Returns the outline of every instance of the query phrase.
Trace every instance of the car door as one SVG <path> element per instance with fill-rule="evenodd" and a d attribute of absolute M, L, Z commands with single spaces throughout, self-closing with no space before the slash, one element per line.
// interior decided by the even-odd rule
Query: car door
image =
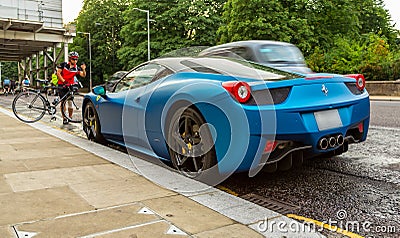
<path fill-rule="evenodd" d="M 139 66 L 131 71 L 116 84 L 113 92 L 107 93 L 107 97 L 104 98 L 99 107 L 101 107 L 100 111 L 102 112 L 103 116 L 100 116 L 102 132 L 108 139 L 115 140 L 123 143 L 127 146 L 137 145 L 144 132 L 144 125 L 140 122 L 144 119 L 139 119 L 139 114 L 144 114 L 145 106 L 146 106 L 142 99 L 141 99 L 145 92 L 147 84 L 151 82 L 158 70 L 161 66 L 154 64 L 145 64 Z"/>
<path fill-rule="evenodd" d="M 123 116 L 123 125 L 125 134 L 133 135 L 135 138 L 135 144 L 141 147 L 146 149 L 150 149 L 146 134 L 145 119 L 147 107 L 150 98 L 155 89 L 153 83 L 151 87 L 149 84 L 172 73 L 172 71 L 167 69 L 163 66 L 156 64 L 148 64 L 143 70 L 140 77 L 142 77 L 141 82 L 146 84 L 146 87 L 141 87 L 141 90 L 135 98 L 134 103 L 126 101 L 125 110 Z M 130 127 L 128 118 L 131 118 L 131 113 L 135 113 L 135 116 L 137 124 L 136 128 Z M 129 108 L 134 106 L 134 110 Z"/>

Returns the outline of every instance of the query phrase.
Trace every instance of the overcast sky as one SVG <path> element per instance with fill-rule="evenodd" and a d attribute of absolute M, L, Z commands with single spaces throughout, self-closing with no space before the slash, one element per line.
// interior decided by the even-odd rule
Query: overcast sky
<path fill-rule="evenodd" d="M 400 30 L 400 1 L 398 0 L 384 0 L 386 10 L 387 9 L 388 9 L 391 15 L 393 23 L 396 23 L 396 28 Z"/>
<path fill-rule="evenodd" d="M 62 0 L 63 8 L 63 22 L 66 23 L 73 21 L 78 15 L 80 10 L 81 10 L 83 4 L 83 0 Z M 396 23 L 396 28 L 400 30 L 400 0 L 384 0 L 385 5 L 386 7 L 384 8 L 388 9 L 392 17 L 393 23 Z"/>

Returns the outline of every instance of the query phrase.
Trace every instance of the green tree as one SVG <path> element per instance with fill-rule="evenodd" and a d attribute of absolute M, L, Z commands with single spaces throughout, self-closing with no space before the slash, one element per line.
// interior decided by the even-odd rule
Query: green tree
<path fill-rule="evenodd" d="M 153 1 L 141 0 L 133 0 L 130 6 L 124 13 L 124 17 L 126 24 L 122 29 L 121 33 L 124 42 L 121 49 L 118 52 L 118 57 L 127 69 L 147 60 L 147 24 L 146 13 L 138 11 L 134 8 L 138 8 L 150 11 L 151 58 L 155 58 L 174 50 L 186 47 L 202 45 L 215 45 L 216 41 L 215 35 L 221 21 L 220 17 L 222 10 L 223 1 L 197 0 L 176 0 L 172 1 L 158 0 Z"/>
<path fill-rule="evenodd" d="M 312 26 L 317 45 L 322 47 L 324 49 L 331 47 L 335 42 L 336 35 L 337 36 L 355 38 L 359 38 L 361 25 L 358 17 L 360 13 L 357 8 L 354 7 L 353 0 L 338 0 L 334 1 L 328 0 L 307 0 L 306 12 L 304 14 L 310 25 Z"/>
<path fill-rule="evenodd" d="M 117 57 L 117 50 L 122 46 L 122 40 L 120 34 L 120 30 L 124 24 L 124 20 L 121 13 L 126 9 L 129 4 L 129 0 L 84 0 L 84 5 L 76 21 L 77 32 L 87 32 L 91 33 L 92 72 L 92 76 L 94 84 L 102 83 L 111 75 L 122 68 L 122 64 Z M 80 61 L 84 62 L 88 65 L 89 60 L 88 49 L 88 35 L 78 33 L 73 43 L 70 48 L 81 53 Z M 87 83 L 88 79 L 88 75 L 85 80 Z"/>
<path fill-rule="evenodd" d="M 396 39 L 399 31 L 394 29 L 394 26 L 390 23 L 391 17 L 388 11 L 384 8 L 384 4 L 383 0 L 354 0 L 353 3 L 359 12 L 359 17 L 361 25 L 360 33 L 363 34 L 373 33 L 387 38 L 388 43 L 393 46 L 396 45 Z"/>
<path fill-rule="evenodd" d="M 318 48 L 310 56 L 307 62 L 311 69 L 317 72 L 328 72 L 344 74 L 355 73 L 363 73 L 367 80 L 392 80 L 400 78 L 400 54 L 396 51 L 391 49 L 386 38 L 373 33 L 361 35 L 360 39 L 336 37 L 334 45 L 330 48 L 325 50 Z"/>
<path fill-rule="evenodd" d="M 222 17 L 223 23 L 218 31 L 220 43 L 224 43 L 233 41 L 254 39 L 273 40 L 291 42 L 299 46 L 304 51 L 310 51 L 313 44 L 313 30 L 308 21 L 303 15 L 303 11 L 306 10 L 306 0 L 283 1 L 259 0 L 248 1 L 246 0 L 228 0 L 224 6 L 224 11 Z"/>
<path fill-rule="evenodd" d="M 3 82 L 4 78 L 12 79 L 17 80 L 18 80 L 18 62 L 0 62 L 1 64 L 1 79 Z"/>

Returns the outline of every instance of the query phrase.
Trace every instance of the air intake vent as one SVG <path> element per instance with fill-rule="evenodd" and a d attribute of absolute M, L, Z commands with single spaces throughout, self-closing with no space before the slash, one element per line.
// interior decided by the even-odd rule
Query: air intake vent
<path fill-rule="evenodd" d="M 252 95 L 251 99 L 245 104 L 252 105 L 271 105 L 283 103 L 287 98 L 291 90 L 291 87 L 285 87 L 281 88 L 277 88 L 269 89 L 254 91 L 253 90 Z"/>
<path fill-rule="evenodd" d="M 356 95 L 359 95 L 363 93 L 363 91 L 361 91 L 357 88 L 356 83 L 346 83 L 346 85 L 351 92 Z"/>

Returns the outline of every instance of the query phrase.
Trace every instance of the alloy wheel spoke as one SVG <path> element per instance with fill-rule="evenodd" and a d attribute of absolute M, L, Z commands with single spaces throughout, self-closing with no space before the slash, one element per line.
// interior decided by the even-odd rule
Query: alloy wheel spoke
<path fill-rule="evenodd" d="M 190 130 L 189 119 L 188 117 L 185 117 L 184 122 L 185 130 L 185 134 L 188 135 L 190 134 Z"/>
<path fill-rule="evenodd" d="M 180 155 L 177 155 L 176 158 L 178 162 L 178 166 L 182 166 L 188 159 L 189 157 L 184 156 Z"/>
<path fill-rule="evenodd" d="M 96 132 L 95 127 L 93 124 L 90 128 L 91 134 L 92 132 L 93 137 L 96 137 Z"/>
<path fill-rule="evenodd" d="M 173 137 L 180 147 L 187 149 L 187 146 L 181 136 L 178 132 L 174 132 L 176 133 L 173 133 Z"/>
<path fill-rule="evenodd" d="M 199 171 L 198 165 L 197 162 L 196 157 L 192 157 L 193 162 L 194 166 L 195 172 Z"/>

